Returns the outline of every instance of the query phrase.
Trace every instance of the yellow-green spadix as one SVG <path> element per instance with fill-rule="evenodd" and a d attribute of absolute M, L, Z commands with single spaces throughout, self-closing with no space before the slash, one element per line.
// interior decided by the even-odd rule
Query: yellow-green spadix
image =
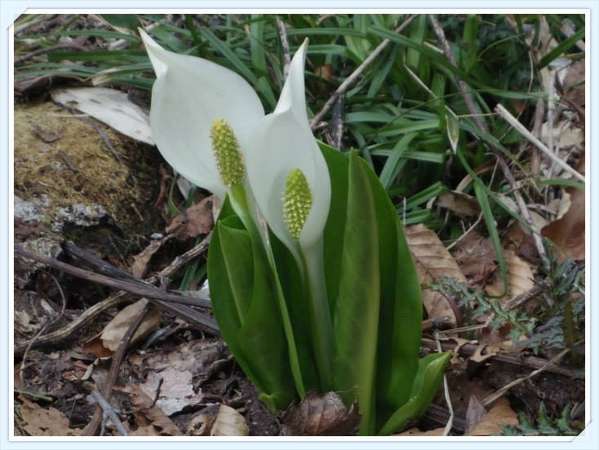
<path fill-rule="evenodd" d="M 249 140 L 246 165 L 249 182 L 256 202 L 274 234 L 291 249 L 306 248 L 321 240 L 329 210 L 331 193 L 330 180 L 327 165 L 309 126 L 305 100 L 304 77 L 304 66 L 307 44 L 307 40 L 296 52 L 290 64 L 289 73 L 274 112 L 268 115 L 259 124 Z M 291 211 L 285 209 L 287 183 L 290 176 L 298 183 L 304 185 L 303 193 L 310 193 L 310 208 L 301 208 L 301 214 L 290 227 L 288 223 Z M 301 217 L 301 227 L 297 226 L 297 219 Z"/>

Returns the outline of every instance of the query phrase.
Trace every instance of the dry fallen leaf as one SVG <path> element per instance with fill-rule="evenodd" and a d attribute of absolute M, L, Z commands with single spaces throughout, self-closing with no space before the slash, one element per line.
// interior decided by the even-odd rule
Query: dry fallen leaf
<path fill-rule="evenodd" d="M 154 398 L 158 391 L 158 398 L 155 404 L 168 416 L 181 411 L 187 407 L 196 405 L 202 401 L 203 397 L 201 391 L 196 393 L 193 388 L 192 373 L 186 370 L 182 371 L 170 367 L 158 372 L 149 372 L 145 383 L 141 385 L 141 389 L 149 396 Z"/>
<path fill-rule="evenodd" d="M 177 436 L 182 434 L 178 427 L 164 413 L 159 407 L 154 404 L 153 397 L 148 396 L 141 388 L 139 384 L 129 384 L 123 387 L 115 387 L 115 389 L 128 394 L 134 407 L 133 410 L 138 428 L 129 434 L 139 436 L 146 435 Z"/>
<path fill-rule="evenodd" d="M 480 286 L 484 285 L 489 277 L 495 272 L 496 268 L 495 252 L 489 238 L 484 238 L 478 231 L 473 230 L 463 239 L 457 244 L 452 252 L 456 262 L 471 286 Z"/>
<path fill-rule="evenodd" d="M 233 408 L 221 404 L 217 415 L 210 432 L 210 436 L 247 436 L 249 433 L 249 428 L 243 416 Z"/>
<path fill-rule="evenodd" d="M 95 87 L 84 87 L 82 88 L 54 89 L 51 93 L 52 99 L 56 102 L 69 107 L 75 108 L 82 112 L 91 116 L 129 137 L 150 145 L 154 145 L 151 135 L 149 120 L 147 113 L 129 99 L 126 93 L 114 89 Z"/>
<path fill-rule="evenodd" d="M 187 434 L 194 436 L 209 436 L 211 430 L 219 411 L 219 405 L 209 405 L 209 406 L 195 414 L 191 419 L 187 427 Z"/>
<path fill-rule="evenodd" d="M 185 240 L 209 233 L 213 226 L 213 214 L 212 210 L 213 202 L 213 196 L 205 198 L 198 203 L 194 204 L 188 208 L 182 213 L 175 217 L 167 227 L 165 231 L 169 234 L 174 234 L 179 240 Z"/>
<path fill-rule="evenodd" d="M 444 277 L 453 278 L 459 282 L 466 283 L 465 277 L 454 259 L 434 232 L 422 225 L 406 227 L 406 236 L 407 242 L 415 261 L 421 285 L 425 286 Z M 458 322 L 459 311 L 452 301 L 440 293 L 424 287 L 422 291 L 423 302 L 429 318 L 441 319 L 446 318 L 451 326 L 455 326 Z"/>
<path fill-rule="evenodd" d="M 299 404 L 291 406 L 285 413 L 283 420 L 286 426 L 286 434 L 291 435 L 345 435 L 351 433 L 358 422 L 359 417 L 356 411 L 353 407 L 347 408 L 337 393 L 333 392 L 329 392 L 324 394 L 309 393 Z"/>
<path fill-rule="evenodd" d="M 142 299 L 126 307 L 117 314 L 105 327 L 100 337 L 104 347 L 113 352 L 116 351 L 133 320 L 137 317 L 146 306 L 149 301 L 145 299 Z M 151 308 L 137 329 L 129 344 L 133 345 L 145 337 L 160 325 L 160 312 L 155 308 Z"/>
<path fill-rule="evenodd" d="M 468 217 L 477 216 L 480 212 L 480 206 L 476 199 L 470 195 L 455 191 L 453 192 L 445 192 L 438 196 L 437 205 L 453 212 L 459 216 Z"/>
<path fill-rule="evenodd" d="M 475 394 L 471 394 L 468 401 L 468 406 L 466 412 L 466 427 L 465 434 L 469 435 L 475 427 L 487 413 L 486 409 Z"/>
<path fill-rule="evenodd" d="M 24 422 L 20 425 L 30 436 L 76 436 L 80 434 L 80 430 L 69 428 L 69 419 L 60 411 L 51 407 L 46 409 L 35 403 L 30 401 L 23 397 L 19 397 L 20 406 L 19 409 L 20 416 Z"/>
<path fill-rule="evenodd" d="M 504 427 L 509 426 L 516 426 L 519 424 L 517 415 L 511 407 L 507 399 L 503 398 L 499 398 L 495 403 L 488 413 L 482 417 L 478 423 L 473 428 L 470 434 L 472 436 L 491 436 L 500 435 Z"/>
<path fill-rule="evenodd" d="M 560 259 L 569 258 L 580 261 L 585 259 L 585 191 L 573 188 L 568 190 L 570 197 L 571 204 L 568 212 L 559 219 L 544 227 L 542 231 L 543 235 L 551 240 L 557 248 Z M 584 168 L 584 162 L 581 167 Z"/>
<path fill-rule="evenodd" d="M 152 240 L 148 246 L 142 251 L 136 255 L 133 256 L 133 262 L 131 266 L 131 272 L 134 277 L 139 278 L 143 278 L 146 274 L 148 269 L 148 265 L 152 257 L 162 246 L 167 241 L 166 237 L 165 239 Z"/>
<path fill-rule="evenodd" d="M 508 272 L 508 294 L 502 297 L 503 300 L 508 300 L 525 293 L 532 289 L 535 285 L 533 268 L 530 264 L 518 256 L 511 250 L 504 250 L 504 256 L 506 261 Z M 502 296 L 504 289 L 504 285 L 498 272 L 492 283 L 486 286 L 485 291 L 492 296 Z"/>

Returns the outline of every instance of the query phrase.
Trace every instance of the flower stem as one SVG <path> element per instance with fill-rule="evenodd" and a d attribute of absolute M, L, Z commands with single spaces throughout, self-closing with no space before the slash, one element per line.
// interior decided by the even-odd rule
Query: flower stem
<path fill-rule="evenodd" d="M 324 275 L 323 258 L 323 248 L 322 239 L 309 246 L 302 246 L 300 251 L 302 267 L 309 289 L 309 295 L 313 343 L 317 366 L 321 382 L 321 388 L 323 392 L 329 391 L 332 387 L 333 329 Z"/>
<path fill-rule="evenodd" d="M 306 393 L 301 372 L 300 365 L 291 322 L 282 286 L 277 271 L 273 253 L 267 236 L 263 235 L 256 224 L 255 218 L 256 216 L 250 207 L 245 186 L 242 183 L 231 186 L 229 193 L 229 197 L 234 210 L 239 217 L 249 234 L 254 252 L 263 252 L 269 264 L 271 271 L 273 284 L 276 291 L 276 296 L 288 345 L 291 371 L 293 376 L 298 395 L 303 399 Z"/>

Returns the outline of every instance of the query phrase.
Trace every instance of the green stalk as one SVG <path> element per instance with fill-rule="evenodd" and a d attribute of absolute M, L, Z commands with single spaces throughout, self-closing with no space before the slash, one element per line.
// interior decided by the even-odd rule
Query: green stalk
<path fill-rule="evenodd" d="M 332 321 L 326 292 L 326 284 L 324 276 L 323 257 L 323 248 L 322 239 L 310 246 L 300 246 L 300 256 L 303 273 L 309 288 L 309 296 L 314 352 L 316 359 L 317 367 L 321 382 L 321 389 L 325 392 L 329 391 L 332 387 L 333 338 L 333 332 Z"/>
<path fill-rule="evenodd" d="M 262 235 L 259 230 L 254 219 L 249 203 L 245 185 L 241 183 L 237 183 L 230 187 L 229 196 L 233 209 L 240 218 L 246 229 L 248 230 L 254 251 L 261 252 L 265 252 L 268 261 L 273 275 L 276 292 L 276 296 L 280 310 L 285 334 L 287 339 L 291 370 L 298 394 L 302 400 L 306 394 L 300 367 L 296 344 L 284 294 L 277 271 L 273 253 L 267 237 Z"/>

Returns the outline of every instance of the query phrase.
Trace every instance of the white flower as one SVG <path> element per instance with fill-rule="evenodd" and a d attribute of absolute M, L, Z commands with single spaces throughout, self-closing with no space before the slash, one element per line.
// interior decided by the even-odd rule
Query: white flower
<path fill-rule="evenodd" d="M 242 154 L 247 158 L 247 144 L 253 132 L 264 119 L 264 109 L 253 87 L 239 75 L 228 69 L 202 58 L 170 52 L 161 47 L 141 29 L 139 31 L 156 74 L 156 80 L 153 86 L 150 119 L 153 138 L 166 161 L 178 172 L 193 183 L 212 192 L 223 199 L 228 189 L 223 180 L 219 171 L 212 143 L 211 131 L 215 123 L 226 123 L 233 132 Z"/>
<path fill-rule="evenodd" d="M 307 43 L 307 39 L 298 50 L 291 61 L 289 72 L 275 111 L 267 116 L 261 121 L 249 140 L 246 165 L 249 183 L 259 208 L 275 235 L 293 251 L 299 242 L 300 249 L 311 247 L 321 239 L 329 210 L 331 193 L 330 179 L 327 165 L 309 126 L 305 99 L 304 78 L 304 66 Z M 291 191 L 287 189 L 291 180 Z"/>

